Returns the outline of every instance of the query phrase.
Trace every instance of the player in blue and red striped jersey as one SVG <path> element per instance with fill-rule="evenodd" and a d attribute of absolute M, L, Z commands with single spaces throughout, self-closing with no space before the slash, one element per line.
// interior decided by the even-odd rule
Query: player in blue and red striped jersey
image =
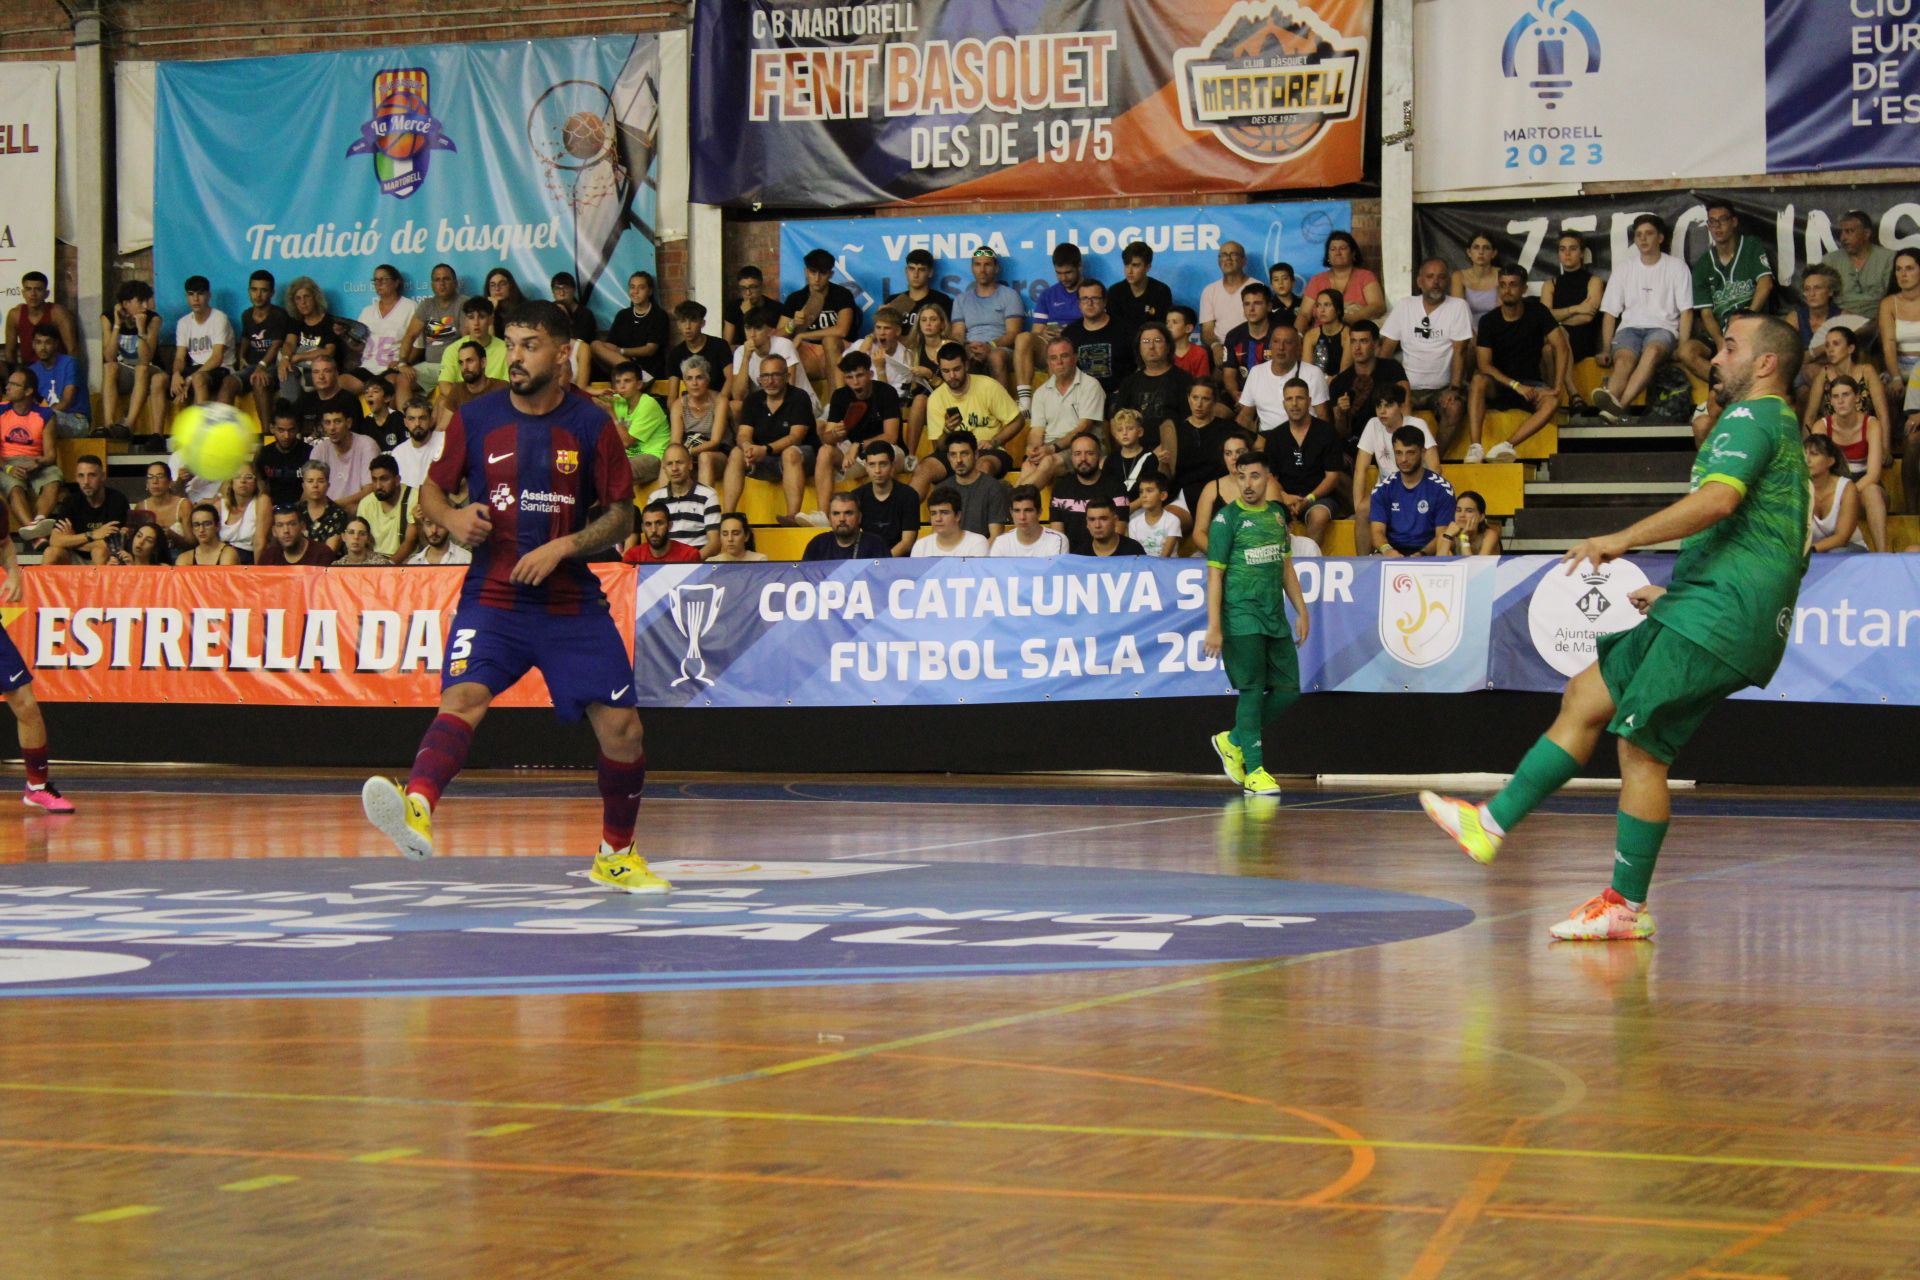
<path fill-rule="evenodd" d="M 0 693 L 16 718 L 19 742 L 28 782 L 22 803 L 49 813 L 73 813 L 76 807 L 49 782 L 48 737 L 44 718 L 32 690 L 33 675 L 28 664 L 4 629 L 0 629 Z M 0 602 L 18 604 L 24 593 L 23 573 L 12 538 L 10 516 L 4 503 L 0 503 L 0 569 L 4 570 L 4 582 L 0 586 Z"/>
<path fill-rule="evenodd" d="M 446 429 L 444 448 L 420 491 L 420 511 L 473 551 L 443 663 L 440 711 L 425 735 L 406 783 L 375 777 L 362 788 L 365 813 L 410 858 L 432 853 L 431 817 L 442 792 L 465 762 L 475 729 L 495 697 L 537 666 L 562 720 L 588 719 L 599 742 L 598 782 L 603 802 L 603 839 L 589 875 L 595 882 L 630 893 L 663 893 L 671 889 L 634 850 L 634 833 L 646 762 L 631 664 L 596 578 L 581 557 L 624 541 L 633 526 L 632 483 L 623 437 L 603 408 L 562 381 L 572 345 L 570 318 L 555 304 L 534 301 L 516 309 L 506 328 L 510 386 L 472 400 L 457 411 Z M 472 503 L 455 509 L 446 498 L 465 478 Z"/>

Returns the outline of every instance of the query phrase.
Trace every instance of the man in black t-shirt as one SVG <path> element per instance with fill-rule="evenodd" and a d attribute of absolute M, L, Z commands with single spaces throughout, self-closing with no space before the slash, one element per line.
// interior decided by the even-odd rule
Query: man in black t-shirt
<path fill-rule="evenodd" d="M 1128 333 L 1137 332 L 1140 327 L 1150 321 L 1164 322 L 1173 302 L 1169 286 L 1147 275 L 1154 255 L 1152 249 L 1142 241 L 1134 241 L 1122 250 L 1124 279 L 1107 292 L 1107 312 Z"/>
<path fill-rule="evenodd" d="M 102 460 L 90 455 L 81 455 L 75 466 L 75 482 L 52 512 L 56 522 L 43 557 L 45 564 L 85 564 L 104 565 L 123 539 L 132 508 L 126 495 L 107 486 Z"/>
<path fill-rule="evenodd" d="M 840 560 L 884 558 L 890 554 L 889 545 L 883 537 L 862 529 L 862 510 L 852 494 L 834 494 L 828 506 L 829 531 L 818 535 L 809 542 L 803 552 L 802 560 L 809 562 Z"/>
<path fill-rule="evenodd" d="M 1141 543 L 1123 533 L 1117 510 L 1109 499 L 1095 498 L 1089 501 L 1083 514 L 1085 533 L 1079 541 L 1069 540 L 1069 554 L 1100 557 L 1115 556 L 1145 556 L 1145 551 Z"/>
<path fill-rule="evenodd" d="M 860 508 L 863 529 L 887 541 L 892 557 L 907 558 L 921 528 L 919 495 L 909 486 L 895 483 L 896 449 L 883 439 L 874 438 L 862 446 L 862 463 L 870 479 L 852 492 Z"/>
<path fill-rule="evenodd" d="M 309 363 L 313 389 L 302 394 L 294 405 L 302 433 L 310 441 L 320 436 L 323 414 L 336 411 L 346 414 L 351 430 L 364 434 L 364 419 L 359 398 L 340 386 L 337 365 L 332 356 L 318 355 Z"/>
<path fill-rule="evenodd" d="M 863 445 L 877 439 L 897 448 L 901 437 L 903 411 L 897 390 L 874 376 L 871 358 L 864 352 L 850 351 L 841 356 L 837 365 L 844 384 L 834 392 L 819 430 L 820 444 L 814 475 L 820 512 L 825 513 L 837 482 L 842 478 L 864 476 Z M 904 465 L 903 450 L 897 460 Z"/>
<path fill-rule="evenodd" d="M 1359 438 L 1372 415 L 1381 388 L 1397 384 L 1402 388 L 1402 401 L 1408 397 L 1410 385 L 1403 365 L 1396 359 L 1378 356 L 1379 330 L 1375 321 L 1363 319 L 1348 324 L 1352 363 L 1330 381 L 1329 392 L 1333 425 L 1348 458 L 1352 460 L 1358 449 Z"/>
<path fill-rule="evenodd" d="M 1330 423 L 1311 417 L 1311 391 L 1304 379 L 1292 378 L 1283 385 L 1283 405 L 1287 420 L 1274 430 L 1260 433 L 1269 470 L 1282 489 L 1281 502 L 1290 517 L 1303 523 L 1308 537 L 1320 543 L 1332 518 L 1345 513 L 1344 452 Z"/>
<path fill-rule="evenodd" d="M 1110 396 L 1133 370 L 1136 363 L 1130 333 L 1107 313 L 1107 291 L 1098 281 L 1083 280 L 1077 292 L 1082 319 L 1064 327 L 1061 336 L 1074 345 L 1078 366 L 1100 383 L 1103 390 Z"/>
<path fill-rule="evenodd" d="M 1149 320 L 1136 333 L 1136 350 L 1141 364 L 1114 389 L 1107 404 L 1108 418 L 1125 408 L 1140 413 L 1148 449 L 1163 450 L 1162 456 L 1172 457 L 1177 446 L 1177 425 L 1187 409 L 1187 393 L 1193 381 L 1189 373 L 1171 363 L 1171 339 L 1163 323 Z"/>
<path fill-rule="evenodd" d="M 886 301 L 885 306 L 893 308 L 901 315 L 903 332 L 910 335 L 919 332 L 919 313 L 926 306 L 935 306 L 947 320 L 951 321 L 954 303 L 952 296 L 930 286 L 936 264 L 930 250 L 916 249 L 908 253 L 904 265 L 908 288 Z"/>
<path fill-rule="evenodd" d="M 790 386 L 786 358 L 770 354 L 762 359 L 758 378 L 759 389 L 746 396 L 723 479 L 722 511 L 738 510 L 738 500 L 748 477 L 782 484 L 786 505 L 783 523 L 791 523 L 803 505 L 807 477 L 812 474 L 817 450 L 817 427 L 810 398 Z"/>
<path fill-rule="evenodd" d="M 604 337 L 590 344 L 594 362 L 608 371 L 627 361 L 636 362 L 653 380 L 666 377 L 666 355 L 672 344 L 672 333 L 666 309 L 654 300 L 655 284 L 652 274 L 636 270 L 628 280 L 630 305 L 614 317 Z"/>
<path fill-rule="evenodd" d="M 720 338 L 735 348 L 745 341 L 745 316 L 770 301 L 764 291 L 764 277 L 759 267 L 749 264 L 740 269 L 736 278 L 736 291 L 723 303 Z"/>
<path fill-rule="evenodd" d="M 269 496 L 271 505 L 276 508 L 292 504 L 300 499 L 302 489 L 299 470 L 311 458 L 311 447 L 300 438 L 298 414 L 293 407 L 284 404 L 277 407 L 271 423 L 272 439 L 256 452 L 254 466 L 262 488 Z"/>
<path fill-rule="evenodd" d="M 374 375 L 365 380 L 363 390 L 366 412 L 360 423 L 354 426 L 355 432 L 373 439 L 380 454 L 390 454 L 408 439 L 408 434 L 403 415 L 393 407 L 391 385 L 385 375 Z"/>
<path fill-rule="evenodd" d="M 709 364 L 709 383 L 717 391 L 723 388 L 731 367 L 733 351 L 724 340 L 703 332 L 708 310 L 701 304 L 690 299 L 676 305 L 672 312 L 679 340 L 668 353 L 665 386 L 660 389 L 669 393 L 669 400 L 677 397 L 685 361 L 697 356 Z"/>
<path fill-rule="evenodd" d="M 1117 512 L 1128 512 L 1129 504 L 1123 485 L 1102 471 L 1099 446 L 1093 437 L 1083 434 L 1070 442 L 1070 468 L 1067 474 L 1054 482 L 1050 496 L 1048 520 L 1051 527 L 1066 536 L 1070 547 L 1082 544 L 1087 540 L 1086 513 L 1088 505 L 1096 500 L 1105 500 L 1113 504 Z"/>
<path fill-rule="evenodd" d="M 257 269 L 250 277 L 248 291 L 251 307 L 240 314 L 238 326 L 240 332 L 237 374 L 251 390 L 258 420 L 267 421 L 279 386 L 279 362 L 293 323 L 286 311 L 271 301 L 277 283 L 271 272 Z"/>
<path fill-rule="evenodd" d="M 575 344 L 572 350 L 573 374 L 576 384 L 584 388 L 591 382 L 591 345 L 598 336 L 598 322 L 591 309 L 579 303 L 576 279 L 571 272 L 561 271 L 550 277 L 550 293 L 553 302 L 562 308 L 569 318 L 570 335 Z"/>
<path fill-rule="evenodd" d="M 845 346 L 857 333 L 862 314 L 851 291 L 831 279 L 836 263 L 831 251 L 816 248 L 804 255 L 805 286 L 784 298 L 781 331 L 794 341 L 807 377 L 818 380 L 828 379 Z"/>
<path fill-rule="evenodd" d="M 1500 269 L 1497 285 L 1498 307 L 1481 318 L 1476 339 L 1476 371 L 1471 379 L 1469 399 L 1469 446 L 1466 462 L 1514 462 L 1517 446 L 1554 419 L 1560 404 L 1558 392 L 1571 355 L 1566 333 L 1544 304 L 1526 294 L 1527 276 L 1517 265 Z M 1511 435 L 1488 451 L 1481 446 L 1484 421 L 1487 411 L 1526 411 L 1530 415 Z M 1552 366 L 1542 370 L 1543 352 Z"/>

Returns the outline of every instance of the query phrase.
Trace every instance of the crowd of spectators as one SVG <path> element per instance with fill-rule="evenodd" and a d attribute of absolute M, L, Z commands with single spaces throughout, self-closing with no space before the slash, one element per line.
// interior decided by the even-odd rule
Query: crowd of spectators
<path fill-rule="evenodd" d="M 994 250 L 978 248 L 955 295 L 935 287 L 932 254 L 907 254 L 905 288 L 865 316 L 854 285 L 824 248 L 805 255 L 805 287 L 776 300 L 757 266 L 742 267 L 714 332 L 700 302 L 665 306 L 648 272 L 630 277 L 626 305 L 603 332 L 564 271 L 548 280 L 549 295 L 574 318 L 573 384 L 605 405 L 625 437 L 641 517 L 625 556 L 633 562 L 762 559 L 741 502 L 749 478 L 779 486 L 781 524 L 819 526 L 806 559 L 939 555 L 1174 554 L 1203 545 L 1213 511 L 1240 496 L 1232 460 L 1249 449 L 1267 456 L 1271 492 L 1312 544 L 1350 515 L 1361 554 L 1476 554 L 1499 550 L 1501 531 L 1478 493 L 1453 493 L 1439 462 L 1464 429 L 1467 462 L 1504 462 L 1566 409 L 1629 421 L 1670 363 L 1704 380 L 1727 319 L 1740 310 L 1782 310 L 1796 320 L 1811 350 L 1797 396 L 1834 545 L 1889 549 L 1888 468 L 1901 466 L 1909 511 L 1920 492 L 1920 253 L 1875 246 L 1867 214 L 1839 219 L 1839 247 L 1786 288 L 1729 203 L 1708 201 L 1706 250 L 1690 265 L 1673 255 L 1660 217 L 1634 219 L 1631 251 L 1603 278 L 1576 232 L 1557 238 L 1553 273 L 1538 283 L 1475 235 L 1463 266 L 1433 258 L 1418 265 L 1413 294 L 1390 301 L 1351 234 L 1334 231 L 1302 292 L 1291 262 L 1250 275 L 1244 245 L 1221 244 L 1218 277 L 1188 300 L 1154 277 L 1151 247 L 1127 244 L 1118 281 L 1094 281 L 1076 244 L 1052 250 L 1053 283 L 1028 298 L 1002 283 Z M 417 495 L 454 412 L 505 383 L 504 323 L 527 294 L 504 267 L 468 297 L 453 266 L 440 263 L 417 301 L 396 267 L 379 265 L 357 319 L 336 315 L 314 280 L 252 273 L 246 309 L 230 319 L 201 275 L 182 282 L 178 320 L 164 322 L 151 285 L 130 280 L 100 320 L 105 369 L 97 429 L 73 317 L 31 272 L 5 322 L 0 488 L 18 533 L 52 563 L 461 564 L 468 553 L 419 514 Z M 152 462 L 137 505 L 115 493 L 91 458 L 63 476 L 56 441 L 95 432 L 156 446 L 170 407 L 247 398 L 270 434 L 252 463 L 226 484 L 203 483 L 172 460 Z M 1586 405 L 1573 372 L 1590 358 L 1602 377 Z M 1490 448 L 1483 444 L 1489 414 L 1519 414 Z M 1708 397 L 1693 424 L 1703 434 L 1717 411 Z"/>

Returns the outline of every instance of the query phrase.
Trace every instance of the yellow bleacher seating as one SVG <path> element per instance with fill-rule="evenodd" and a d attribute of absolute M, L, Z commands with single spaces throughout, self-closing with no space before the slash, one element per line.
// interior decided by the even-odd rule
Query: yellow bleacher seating
<path fill-rule="evenodd" d="M 1529 415 L 1522 410 L 1487 412 L 1483 426 L 1483 446 L 1488 449 L 1507 440 Z M 1538 461 L 1551 459 L 1558 451 L 1558 422 L 1550 422 L 1538 432 L 1515 447 L 1516 456 L 1523 461 Z M 1443 454 L 1443 462 L 1457 462 L 1464 457 L 1469 444 L 1467 432 L 1463 429 Z"/>

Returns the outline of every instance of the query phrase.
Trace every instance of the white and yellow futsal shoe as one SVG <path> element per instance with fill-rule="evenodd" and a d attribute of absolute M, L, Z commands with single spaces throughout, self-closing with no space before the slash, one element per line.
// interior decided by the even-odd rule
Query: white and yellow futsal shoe
<path fill-rule="evenodd" d="M 589 879 L 605 887 L 631 894 L 665 894 L 671 892 L 673 886 L 666 880 L 651 871 L 645 859 L 636 853 L 633 843 L 617 851 L 602 841 L 589 873 Z"/>
<path fill-rule="evenodd" d="M 405 857 L 416 860 L 430 857 L 433 852 L 431 809 L 422 798 L 404 790 L 400 783 L 390 777 L 368 778 L 362 789 L 363 812 L 370 822 L 391 840 Z"/>

